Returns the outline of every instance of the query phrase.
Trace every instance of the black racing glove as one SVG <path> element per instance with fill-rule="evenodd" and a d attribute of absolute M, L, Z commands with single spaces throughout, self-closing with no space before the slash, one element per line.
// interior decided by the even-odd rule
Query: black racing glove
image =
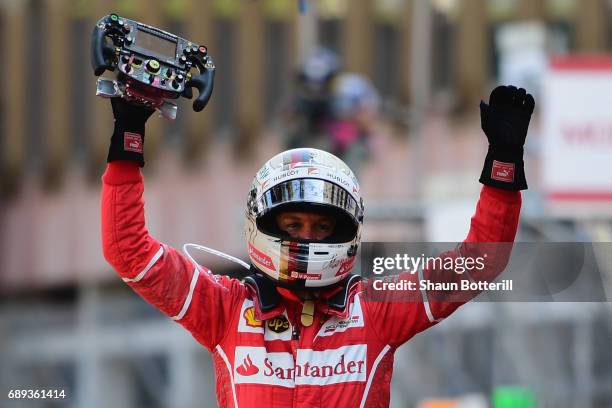
<path fill-rule="evenodd" d="M 481 126 L 489 142 L 489 147 L 482 173 L 479 181 L 483 184 L 504 189 L 517 191 L 528 189 L 524 171 L 523 150 L 530 120 L 535 106 L 534 98 L 523 89 L 512 86 L 499 86 L 492 91 L 488 105 L 482 100 L 480 104 L 481 116 Z"/>
<path fill-rule="evenodd" d="M 111 98 L 111 102 L 114 118 L 114 131 L 112 136 L 107 159 L 107 162 L 120 160 L 137 161 L 142 168 L 144 164 L 143 150 L 145 134 L 145 123 L 155 110 L 144 106 L 130 103 L 119 97 Z"/>

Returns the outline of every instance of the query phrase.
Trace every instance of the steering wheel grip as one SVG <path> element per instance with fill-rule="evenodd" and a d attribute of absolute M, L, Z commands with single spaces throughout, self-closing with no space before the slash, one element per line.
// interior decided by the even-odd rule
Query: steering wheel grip
<path fill-rule="evenodd" d="M 212 94 L 214 84 L 215 68 L 206 68 L 205 72 L 192 78 L 186 85 L 190 87 L 194 87 L 198 89 L 199 95 L 193 103 L 193 107 L 194 111 L 198 112 L 202 111 L 207 104 Z"/>
<path fill-rule="evenodd" d="M 189 86 L 185 86 L 183 93 L 181 95 L 186 98 L 188 99 L 192 99 L 193 97 L 193 92 L 191 87 Z"/>
<path fill-rule="evenodd" d="M 98 76 L 102 75 L 107 70 L 113 70 L 112 65 L 107 61 L 112 58 L 115 51 L 113 47 L 106 43 L 105 36 L 105 31 L 101 29 L 96 25 L 92 33 L 91 42 L 91 64 L 95 75 Z"/>
<path fill-rule="evenodd" d="M 103 53 L 105 42 L 104 38 L 105 36 L 105 32 L 96 25 L 92 33 L 91 42 L 91 64 L 95 75 L 99 76 L 104 73 L 108 66 L 104 57 L 104 51 Z"/>

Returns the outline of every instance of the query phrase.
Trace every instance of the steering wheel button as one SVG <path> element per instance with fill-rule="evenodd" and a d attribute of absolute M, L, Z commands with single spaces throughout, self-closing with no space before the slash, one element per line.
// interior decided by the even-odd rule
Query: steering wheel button
<path fill-rule="evenodd" d="M 148 61 L 146 65 L 147 70 L 152 73 L 156 73 L 159 72 L 160 67 L 160 63 L 156 60 L 152 59 Z"/>
<path fill-rule="evenodd" d="M 207 48 L 204 46 L 200 46 L 198 50 L 200 54 L 201 54 L 205 55 L 207 52 Z"/>

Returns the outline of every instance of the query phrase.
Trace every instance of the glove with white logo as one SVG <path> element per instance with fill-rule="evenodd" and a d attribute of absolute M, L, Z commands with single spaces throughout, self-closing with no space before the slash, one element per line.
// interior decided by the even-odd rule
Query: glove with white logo
<path fill-rule="evenodd" d="M 524 171 L 523 150 L 531 116 L 534 110 L 535 104 L 534 98 L 523 89 L 512 86 L 499 86 L 492 91 L 488 105 L 482 100 L 480 104 L 481 118 L 481 126 L 489 142 L 489 147 L 482 173 L 479 181 L 483 184 L 504 189 L 517 191 L 528 189 Z"/>
<path fill-rule="evenodd" d="M 111 98 L 111 102 L 114 118 L 114 131 L 112 136 L 107 159 L 107 163 L 118 160 L 137 161 L 142 168 L 144 164 L 143 150 L 145 133 L 145 124 L 148 118 L 153 114 L 154 110 L 150 108 L 130 103 L 119 97 Z"/>

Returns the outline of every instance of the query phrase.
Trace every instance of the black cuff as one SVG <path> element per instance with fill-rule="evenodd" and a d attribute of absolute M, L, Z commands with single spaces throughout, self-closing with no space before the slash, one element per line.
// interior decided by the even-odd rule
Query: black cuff
<path fill-rule="evenodd" d="M 523 151 L 523 147 L 495 146 L 490 145 L 485 161 L 481 176 L 479 180 L 482 184 L 507 190 L 519 191 L 528 189 L 524 170 Z"/>
<path fill-rule="evenodd" d="M 115 120 L 115 126 L 111 141 L 107 158 L 107 162 L 118 161 L 116 160 L 137 161 L 141 167 L 145 166 L 143 153 L 145 130 L 145 123 L 132 123 Z"/>

